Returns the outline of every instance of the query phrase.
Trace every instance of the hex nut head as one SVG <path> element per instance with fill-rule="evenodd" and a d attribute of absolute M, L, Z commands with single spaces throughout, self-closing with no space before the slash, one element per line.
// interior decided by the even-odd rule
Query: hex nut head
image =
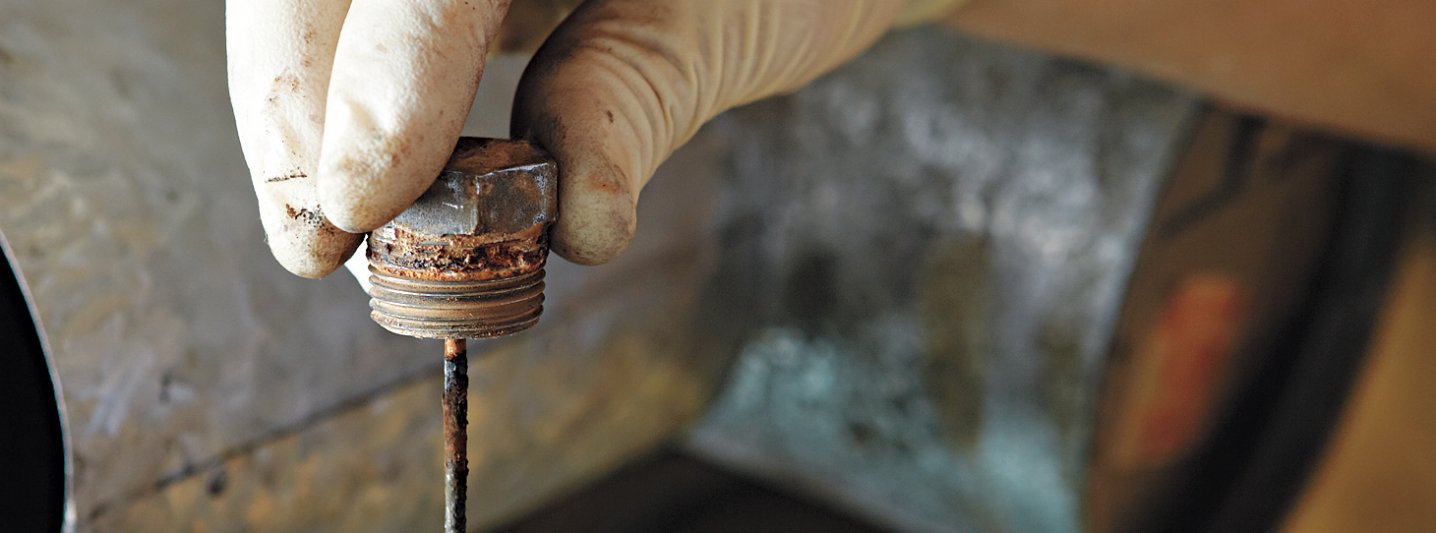
<path fill-rule="evenodd" d="M 390 226 L 421 235 L 458 235 L 487 236 L 500 241 L 523 233 L 535 225 L 552 223 L 557 217 L 557 168 L 553 160 L 537 146 L 524 141 L 493 139 L 461 138 L 452 156 L 431 187 L 408 209 L 395 218 Z"/>

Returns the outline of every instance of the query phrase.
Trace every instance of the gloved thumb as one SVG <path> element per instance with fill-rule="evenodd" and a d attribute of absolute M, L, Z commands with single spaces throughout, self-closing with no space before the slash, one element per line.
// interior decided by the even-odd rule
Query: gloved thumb
<path fill-rule="evenodd" d="M 513 117 L 513 136 L 533 139 L 553 153 L 560 169 L 560 217 L 552 233 L 554 251 L 577 264 L 598 264 L 610 260 L 626 247 L 635 230 L 635 208 L 639 193 L 660 163 L 692 136 L 703 123 L 728 108 L 795 89 L 858 54 L 896 23 L 949 11 L 961 0 L 826 0 L 819 2 L 796 0 L 667 0 L 588 0 L 555 30 L 529 65 L 518 88 Z"/>

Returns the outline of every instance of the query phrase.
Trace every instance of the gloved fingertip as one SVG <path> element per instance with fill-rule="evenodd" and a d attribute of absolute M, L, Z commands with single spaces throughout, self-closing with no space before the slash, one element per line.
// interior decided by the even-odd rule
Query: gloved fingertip
<path fill-rule="evenodd" d="M 303 254 L 288 256 L 282 253 L 276 252 L 275 256 L 280 265 L 289 272 L 297 276 L 309 279 L 322 279 L 337 270 L 338 266 Z M 342 260 L 339 265 L 343 264 Z"/>
<path fill-rule="evenodd" d="M 373 181 L 363 173 L 360 165 L 350 164 L 342 159 L 338 164 L 321 166 L 317 189 L 319 203 L 328 221 L 339 230 L 355 234 L 366 233 L 386 224 L 401 212 L 413 199 L 403 191 L 370 191 L 386 185 L 398 187 L 397 183 L 382 183 L 377 186 L 365 186 Z"/>
<path fill-rule="evenodd" d="M 577 264 L 589 266 L 604 264 L 614 259 L 626 249 L 634 233 L 635 229 L 633 225 L 627 225 L 616 219 L 606 227 L 602 228 L 558 225 L 553 232 L 552 251 L 567 260 Z"/>
<path fill-rule="evenodd" d="M 392 220 L 392 216 L 386 218 L 367 214 L 369 210 L 363 209 L 348 200 L 342 194 L 328 195 L 321 194 L 321 202 L 332 224 L 338 229 L 346 232 L 359 234 L 366 233 L 384 225 L 388 220 Z"/>
<path fill-rule="evenodd" d="M 626 249 L 636 230 L 636 213 L 633 195 L 623 186 L 609 186 L 627 182 L 616 176 L 575 175 L 568 173 L 560 177 L 560 217 L 551 232 L 552 250 L 569 261 L 584 265 L 596 265 L 605 263 L 613 259 Z"/>
<path fill-rule="evenodd" d="M 316 222 L 308 212 L 297 213 L 293 225 L 286 224 L 284 229 L 269 232 L 268 243 L 272 254 L 282 267 L 297 276 L 313 279 L 323 278 L 338 269 L 352 255 L 362 240 L 362 236 L 344 232 L 320 219 Z"/>

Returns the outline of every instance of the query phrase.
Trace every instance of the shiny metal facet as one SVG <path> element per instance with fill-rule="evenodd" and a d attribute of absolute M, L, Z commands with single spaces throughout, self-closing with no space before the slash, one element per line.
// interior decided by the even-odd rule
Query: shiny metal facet
<path fill-rule="evenodd" d="M 451 158 L 431 187 L 409 208 L 396 217 L 388 226 L 421 235 L 487 235 L 499 240 L 525 231 L 536 225 L 551 224 L 557 218 L 557 168 L 552 159 L 535 145 L 522 141 L 465 137 L 460 139 Z"/>

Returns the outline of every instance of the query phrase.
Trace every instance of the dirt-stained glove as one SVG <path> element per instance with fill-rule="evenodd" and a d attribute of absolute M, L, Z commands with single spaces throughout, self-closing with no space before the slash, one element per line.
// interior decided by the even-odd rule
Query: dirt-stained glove
<path fill-rule="evenodd" d="M 240 138 L 259 201 L 261 218 L 274 256 L 290 271 L 305 277 L 322 277 L 341 265 L 359 243 L 361 233 L 383 225 L 407 207 L 430 185 L 454 146 L 472 102 L 488 48 L 507 9 L 509 0 L 230 0 L 226 9 L 229 83 Z M 554 32 L 532 60 L 518 88 L 512 120 L 514 136 L 534 139 L 559 160 L 561 216 L 552 233 L 554 251 L 583 265 L 606 262 L 624 249 L 635 230 L 635 206 L 639 192 L 659 164 L 711 117 L 733 106 L 795 89 L 858 54 L 894 25 L 924 21 L 951 11 L 961 0 L 587 0 Z"/>

